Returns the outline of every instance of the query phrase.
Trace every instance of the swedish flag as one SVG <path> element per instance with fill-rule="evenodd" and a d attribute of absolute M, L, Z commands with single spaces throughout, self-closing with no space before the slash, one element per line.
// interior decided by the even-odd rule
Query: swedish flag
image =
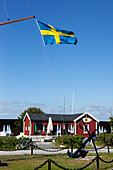
<path fill-rule="evenodd" d="M 52 44 L 75 44 L 76 46 L 77 42 L 77 39 L 72 31 L 62 30 L 61 30 L 50 25 L 48 25 L 39 21 L 38 22 L 40 29 L 42 35 L 45 43 L 45 45 Z"/>

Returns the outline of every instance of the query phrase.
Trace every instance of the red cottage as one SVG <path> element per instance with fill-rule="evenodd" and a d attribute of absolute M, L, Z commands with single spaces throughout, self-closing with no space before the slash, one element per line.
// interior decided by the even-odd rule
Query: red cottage
<path fill-rule="evenodd" d="M 33 114 L 35 113 L 31 114 L 32 113 L 28 114 L 27 112 L 23 120 L 23 127 L 24 135 L 30 136 L 39 135 L 38 133 L 37 135 L 37 131 L 43 132 L 44 131 L 47 135 L 47 128 L 49 120 L 50 116 L 51 117 L 53 129 L 51 132 L 51 135 L 55 135 L 56 136 L 64 134 L 71 134 L 75 135 L 76 134 L 81 135 L 87 138 L 88 136 L 88 134 L 83 125 L 82 120 L 84 121 L 87 126 L 88 129 L 90 133 L 95 129 L 99 128 L 97 126 L 97 125 L 99 122 L 97 119 L 90 114 L 86 112 L 85 113 L 75 114 Z M 81 124 L 83 128 L 82 130 L 79 125 L 80 124 Z M 42 135 L 44 134 L 42 133 L 41 133 Z"/>

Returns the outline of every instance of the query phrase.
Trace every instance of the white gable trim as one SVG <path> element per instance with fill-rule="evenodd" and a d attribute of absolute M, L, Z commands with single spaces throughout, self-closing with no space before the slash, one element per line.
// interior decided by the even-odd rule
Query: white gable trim
<path fill-rule="evenodd" d="M 87 112 L 86 112 L 84 113 L 80 116 L 75 119 L 74 118 L 74 122 L 75 122 L 80 119 L 86 115 L 88 115 L 92 118 L 97 122 L 98 122 L 100 121 L 93 116 Z"/>
<path fill-rule="evenodd" d="M 25 119 L 27 116 L 30 121 L 31 121 L 31 120 L 28 113 L 26 113 L 23 119 L 24 122 L 25 120 Z"/>

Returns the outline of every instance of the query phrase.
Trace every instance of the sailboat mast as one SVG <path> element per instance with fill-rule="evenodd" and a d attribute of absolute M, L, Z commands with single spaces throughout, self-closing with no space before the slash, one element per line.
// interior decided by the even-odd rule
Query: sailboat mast
<path fill-rule="evenodd" d="M 73 94 L 72 107 L 72 114 L 74 114 L 74 95 L 75 91 L 73 89 Z"/>
<path fill-rule="evenodd" d="M 1 23 L 0 22 L 0 26 L 12 23 L 21 21 L 33 18 L 35 18 L 35 16 L 32 16 L 28 17 L 15 20 L 5 22 Z"/>
<path fill-rule="evenodd" d="M 64 115 L 65 113 L 65 95 L 64 97 Z"/>

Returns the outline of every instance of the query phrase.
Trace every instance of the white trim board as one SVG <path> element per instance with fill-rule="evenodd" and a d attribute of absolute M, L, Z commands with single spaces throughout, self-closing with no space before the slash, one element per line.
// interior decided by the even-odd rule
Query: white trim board
<path fill-rule="evenodd" d="M 23 119 L 23 122 L 27 116 L 30 121 L 31 121 L 31 120 L 28 113 L 26 113 Z"/>
<path fill-rule="evenodd" d="M 80 119 L 86 115 L 90 116 L 92 118 L 97 122 L 98 122 L 100 121 L 93 116 L 87 112 L 84 113 L 75 119 L 74 118 L 74 122 L 75 122 Z"/>

